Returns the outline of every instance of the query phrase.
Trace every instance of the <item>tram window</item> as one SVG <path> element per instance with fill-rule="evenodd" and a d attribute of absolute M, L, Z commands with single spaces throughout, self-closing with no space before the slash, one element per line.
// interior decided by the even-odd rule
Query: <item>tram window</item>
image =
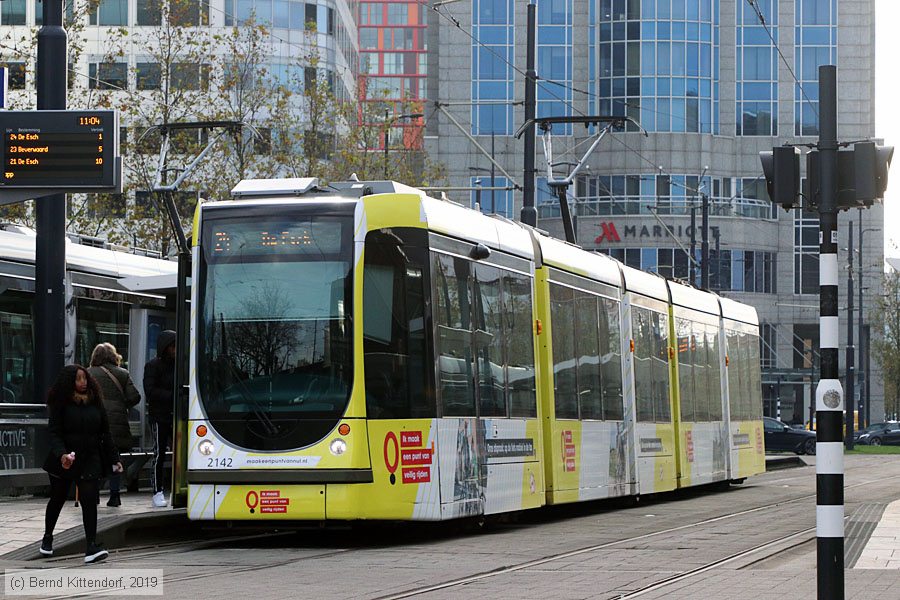
<path fill-rule="evenodd" d="M 762 405 L 761 388 L 759 346 L 759 339 L 756 335 L 748 334 L 748 343 L 749 357 L 748 368 L 750 375 L 750 380 L 752 388 L 750 396 L 752 402 L 748 416 L 749 419 L 760 419 L 762 416 Z"/>
<path fill-rule="evenodd" d="M 710 398 L 709 383 L 708 354 L 707 342 L 705 334 L 705 325 L 695 322 L 692 324 L 694 351 L 693 356 L 695 396 L 695 418 L 697 422 L 706 422 L 710 420 L 709 411 L 709 402 Z"/>
<path fill-rule="evenodd" d="M 474 351 L 477 363 L 478 380 L 479 416 L 490 417 L 503 417 L 507 416 L 506 403 L 506 371 L 503 353 L 503 330 L 501 321 L 503 309 L 502 298 L 501 272 L 498 268 L 478 263 L 475 267 L 474 322 Z"/>
<path fill-rule="evenodd" d="M 718 327 L 713 325 L 706 325 L 709 386 L 709 415 L 711 421 L 719 421 L 723 420 L 723 409 L 721 387 L 721 371 L 720 350 L 718 340 Z"/>
<path fill-rule="evenodd" d="M 650 322 L 651 317 L 650 310 L 634 307 L 633 312 L 632 325 L 634 341 L 634 374 L 637 411 L 637 420 L 641 422 L 654 422 L 654 403 L 652 373 L 653 369 L 651 357 L 654 351 L 654 345 Z"/>
<path fill-rule="evenodd" d="M 654 418 L 656 422 L 669 422 L 671 418 L 668 389 L 668 348 L 667 317 L 661 313 L 651 312 L 651 328 L 654 344 L 654 354 L 652 358 L 653 367 L 654 411 Z"/>
<path fill-rule="evenodd" d="M 599 343 L 598 330 L 599 326 L 597 302 L 597 297 L 585 292 L 575 292 L 575 352 L 577 364 L 577 395 L 580 406 L 580 418 L 584 420 L 600 420 L 603 416 L 602 397 L 601 393 Z"/>
<path fill-rule="evenodd" d="M 693 353 L 695 343 L 692 334 L 692 324 L 690 320 L 678 318 L 676 324 L 679 389 L 680 412 L 681 420 L 687 422 L 692 422 L 696 421 L 694 404 Z"/>
<path fill-rule="evenodd" d="M 574 291 L 570 288 L 551 283 L 550 287 L 554 376 L 555 414 L 557 419 L 578 419 L 575 341 L 575 312 Z"/>
<path fill-rule="evenodd" d="M 739 347 L 739 333 L 733 330 L 727 330 L 726 337 L 726 348 L 728 359 L 727 373 L 728 379 L 729 397 L 730 417 L 732 421 L 743 421 L 743 416 L 741 398 L 741 387 L 739 363 L 740 348 Z"/>
<path fill-rule="evenodd" d="M 621 339 L 619 323 L 619 303 L 606 297 L 599 300 L 602 392 L 604 415 L 604 420 L 624 420 L 624 413 L 622 387 L 621 356 Z"/>
<path fill-rule="evenodd" d="M 12 310 L 17 312 L 0 312 L 0 376 L 2 380 L 0 390 L 0 403 L 23 403 L 42 402 L 33 398 L 33 335 L 29 301 L 15 293 L 9 291 L 0 296 L 0 305 L 4 309 Z M 20 310 L 23 314 L 17 314 Z"/>
<path fill-rule="evenodd" d="M 433 319 L 436 331 L 435 340 L 439 374 L 438 387 L 443 416 L 475 416 L 474 363 L 471 344 L 472 331 L 470 315 L 471 309 L 470 263 L 466 260 L 434 253 L 432 265 L 433 293 Z"/>
<path fill-rule="evenodd" d="M 100 343 L 112 343 L 123 358 L 122 366 L 128 368 L 129 325 L 130 305 L 120 302 L 99 301 L 83 298 L 76 298 L 77 325 L 76 326 L 75 361 L 80 364 L 89 364 L 91 355 L 95 346 Z"/>
<path fill-rule="evenodd" d="M 436 412 L 434 399 L 427 392 L 427 365 L 424 311 L 425 289 L 425 235 L 417 230 L 396 229 L 370 232 L 366 237 L 363 288 L 363 325 L 367 415 L 371 418 L 432 418 Z"/>
<path fill-rule="evenodd" d="M 507 370 L 509 385 L 510 417 L 537 417 L 537 402 L 535 376 L 533 295 L 531 278 L 520 274 L 505 272 L 503 277 L 504 287 L 504 313 L 507 333 L 504 337 L 506 344 Z"/>
<path fill-rule="evenodd" d="M 753 412 L 753 395 L 752 391 L 753 383 L 751 375 L 750 362 L 750 347 L 751 343 L 750 336 L 746 333 L 740 333 L 740 364 L 742 391 L 742 403 L 743 407 L 742 414 L 744 420 L 750 420 Z"/>

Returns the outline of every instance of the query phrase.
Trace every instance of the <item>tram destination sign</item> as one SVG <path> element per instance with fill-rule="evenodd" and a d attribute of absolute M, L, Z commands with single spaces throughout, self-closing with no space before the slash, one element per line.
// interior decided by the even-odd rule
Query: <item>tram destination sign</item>
<path fill-rule="evenodd" d="M 119 185 L 119 136 L 117 111 L 68 111 L 0 111 L 0 131 L 2 135 L 2 175 L 0 179 L 0 189 L 38 188 L 43 189 L 63 189 L 69 192 L 113 189 Z"/>

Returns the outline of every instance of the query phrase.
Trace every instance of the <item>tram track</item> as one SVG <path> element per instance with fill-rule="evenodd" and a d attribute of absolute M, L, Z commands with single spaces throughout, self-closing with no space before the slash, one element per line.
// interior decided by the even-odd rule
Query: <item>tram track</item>
<path fill-rule="evenodd" d="M 403 592 L 379 596 L 373 600 L 398 600 L 465 585 L 489 578 L 508 574 L 589 553 L 715 523 L 778 507 L 816 498 L 816 493 L 811 493 L 752 508 L 733 512 L 703 520 L 640 535 L 586 547 L 512 565 L 432 585 L 408 590 Z M 814 533 L 816 528 L 811 527 L 772 539 L 753 547 L 683 572 L 677 573 L 639 589 L 630 591 L 618 597 L 617 600 L 624 600 L 637 597 L 735 561 L 745 557 L 779 545 L 789 540 Z M 856 483 L 845 487 L 845 491 L 877 483 L 882 483 L 887 480 L 900 478 L 899 475 Z M 797 544 L 807 543 L 808 539 L 804 539 Z"/>
<path fill-rule="evenodd" d="M 584 547 L 433 584 L 375 597 L 375 600 L 397 600 L 455 588 L 490 578 L 505 575 L 586 554 L 706 526 L 816 498 L 816 493 L 809 493 L 680 525 L 660 530 Z M 635 598 L 755 554 L 778 547 L 792 540 L 803 538 L 785 548 L 780 548 L 775 554 L 808 542 L 814 534 L 815 526 L 782 535 L 751 547 L 682 572 L 676 573 L 640 588 L 626 592 L 615 598 L 621 600 Z M 226 544 L 251 542 L 256 539 L 270 539 L 274 536 L 296 535 L 295 530 L 285 532 L 236 536 L 206 540 L 157 544 L 117 551 L 112 564 L 130 563 L 176 552 L 189 552 Z M 302 557 L 292 557 L 270 563 L 238 566 L 166 577 L 165 583 L 170 584 L 273 569 L 312 560 L 319 560 L 353 552 L 357 548 L 337 548 Z M 868 480 L 846 486 L 845 491 L 900 478 L 896 475 Z M 88 597 L 89 594 L 75 593 L 66 595 L 53 596 L 52 600 Z M 59 557 L 60 567 L 67 566 L 65 562 L 72 561 L 77 557 Z M 770 557 L 766 555 L 758 560 Z"/>

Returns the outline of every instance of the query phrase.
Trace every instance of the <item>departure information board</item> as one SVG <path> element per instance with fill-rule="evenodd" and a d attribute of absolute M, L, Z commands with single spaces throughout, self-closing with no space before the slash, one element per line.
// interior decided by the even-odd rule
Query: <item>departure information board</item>
<path fill-rule="evenodd" d="M 119 134 L 117 111 L 0 111 L 0 131 L 2 135 L 2 175 L 0 179 L 0 188 L 64 188 L 70 191 L 109 188 L 114 188 L 118 185 Z"/>

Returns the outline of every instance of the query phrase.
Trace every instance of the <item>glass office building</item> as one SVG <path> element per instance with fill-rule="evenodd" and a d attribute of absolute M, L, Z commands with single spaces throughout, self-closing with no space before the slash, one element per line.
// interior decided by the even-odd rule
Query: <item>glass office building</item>
<path fill-rule="evenodd" d="M 701 208 L 705 197 L 709 205 L 710 288 L 755 306 L 760 314 L 766 412 L 775 415 L 780 400 L 782 418 L 789 422 L 805 422 L 818 359 L 818 222 L 814 213 L 777 209 L 769 202 L 757 153 L 787 142 L 813 142 L 818 132 L 818 66 L 838 65 L 840 138 L 850 140 L 874 137 L 874 0 L 768 0 L 725 2 L 718 0 L 537 0 L 537 115 L 626 115 L 636 122 L 608 134 L 569 189 L 579 245 L 612 255 L 630 265 L 700 285 Z M 437 112 L 428 125 L 432 157 L 447 163 L 452 187 L 474 186 L 474 170 L 482 187 L 491 161 L 475 145 L 494 150 L 506 185 L 522 185 L 523 143 L 513 135 L 523 123 L 526 4 L 499 0 L 475 0 L 469 5 L 447 3 L 434 18 L 428 45 L 439 50 L 430 56 L 427 98 L 446 103 L 453 120 Z M 554 176 L 564 177 L 585 151 L 597 129 L 555 125 L 553 131 Z M 538 227 L 563 236 L 558 200 L 547 184 L 547 167 L 539 136 L 536 150 Z M 862 260 L 863 285 L 875 294 L 883 260 L 880 233 L 868 232 Z M 457 201 L 473 204 L 478 196 L 484 213 L 506 206 L 506 216 L 517 217 L 522 205 L 521 190 L 490 202 L 483 191 L 458 193 Z M 884 213 L 877 207 L 863 213 L 841 214 L 838 245 L 846 250 L 848 219 L 880 232 Z M 881 376 L 872 364 L 866 387 L 875 420 L 883 403 Z"/>

